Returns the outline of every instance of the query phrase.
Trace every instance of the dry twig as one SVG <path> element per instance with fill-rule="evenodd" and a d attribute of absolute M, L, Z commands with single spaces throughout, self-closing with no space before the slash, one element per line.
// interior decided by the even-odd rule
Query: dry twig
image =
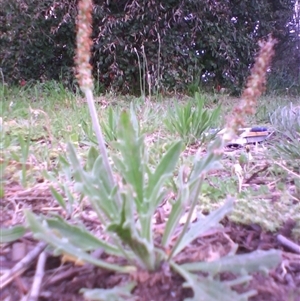
<path fill-rule="evenodd" d="M 39 297 L 39 294 L 42 281 L 44 274 L 44 270 L 47 257 L 47 255 L 45 251 L 41 253 L 39 257 L 35 274 L 31 290 L 28 295 L 27 301 L 37 301 Z"/>
<path fill-rule="evenodd" d="M 250 183 L 253 179 L 259 175 L 259 173 L 260 173 L 268 169 L 269 165 L 267 163 L 265 166 L 252 174 L 245 182 L 245 184 L 246 184 Z"/>
<path fill-rule="evenodd" d="M 299 179 L 300 179 L 300 175 L 297 174 L 280 163 L 279 162 L 275 162 L 275 164 L 279 166 L 289 173 L 298 178 Z"/>
<path fill-rule="evenodd" d="M 31 265 L 36 257 L 43 251 L 46 246 L 47 245 L 43 242 L 39 242 L 36 247 L 31 251 L 20 261 L 11 269 L 4 274 L 0 277 L 0 290 L 1 290 L 13 280 L 18 276 L 19 276 L 27 270 Z"/>
<path fill-rule="evenodd" d="M 288 239 L 282 235 L 279 234 L 277 237 L 278 242 L 282 244 L 284 246 L 296 253 L 299 254 L 300 254 L 300 246 Z"/>

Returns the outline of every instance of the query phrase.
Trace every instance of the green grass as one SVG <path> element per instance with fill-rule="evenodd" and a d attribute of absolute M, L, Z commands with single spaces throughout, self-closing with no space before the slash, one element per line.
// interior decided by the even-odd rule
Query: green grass
<path fill-rule="evenodd" d="M 44 171 L 50 171 L 54 174 L 59 174 L 62 167 L 58 156 L 65 154 L 66 143 L 70 141 L 74 144 L 82 158 L 86 158 L 90 145 L 96 145 L 87 106 L 81 95 L 72 93 L 56 82 L 48 82 L 38 85 L 21 88 L 0 86 L 1 106 L 1 154 L 0 171 L 4 176 L 1 180 L 2 185 L 8 187 L 16 182 L 25 188 L 33 187 L 45 179 Z M 244 168 L 243 175 L 247 179 L 264 165 L 268 165 L 266 170 L 258 174 L 254 181 L 242 186 L 242 191 L 238 192 L 238 178 L 233 166 L 238 163 L 241 150 L 225 153 L 223 161 L 224 169 L 216 174 L 209 175 L 204 185 L 199 201 L 198 210 L 209 211 L 223 203 L 227 195 L 236 195 L 238 199 L 234 210 L 230 217 L 234 221 L 244 223 L 258 223 L 267 230 L 276 231 L 288 217 L 293 219 L 298 223 L 294 233 L 300 239 L 300 192 L 298 178 L 291 173 L 281 168 L 275 163 L 284 158 L 287 167 L 295 166 L 295 161 L 300 162 L 299 154 L 295 151 L 290 154 L 272 144 L 271 145 L 252 147 L 250 152 L 253 158 Z M 135 111 L 140 122 L 141 130 L 144 133 L 151 164 L 155 165 L 174 140 L 179 138 L 179 134 L 169 129 L 165 124 L 175 103 L 180 107 L 186 105 L 189 100 L 194 108 L 195 102 L 193 98 L 186 96 L 152 99 L 152 103 L 144 103 L 142 99 L 127 96 L 106 95 L 96 98 L 98 114 L 108 146 L 109 155 L 116 154 L 114 147 L 114 129 L 120 112 L 125 109 L 130 109 L 130 103 Z M 287 105 L 291 102 L 296 105 L 300 105 L 300 101 L 290 96 L 266 95 L 260 99 L 256 115 L 247 120 L 248 125 L 270 125 L 270 115 L 279 107 Z M 220 104 L 221 108 L 220 118 L 217 125 L 222 125 L 226 117 L 238 99 L 222 95 L 205 95 L 204 109 L 213 110 Z M 180 160 L 189 166 L 193 154 L 199 149 L 196 136 L 193 145 L 187 144 Z M 200 146 L 204 153 L 209 141 Z M 291 167 L 291 171 L 299 175 L 299 169 L 295 170 Z M 171 188 L 173 183 L 168 183 Z"/>

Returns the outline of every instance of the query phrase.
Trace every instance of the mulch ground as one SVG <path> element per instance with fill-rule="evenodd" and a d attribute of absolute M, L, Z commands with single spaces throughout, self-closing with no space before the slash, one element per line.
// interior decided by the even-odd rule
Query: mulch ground
<path fill-rule="evenodd" d="M 255 224 L 246 226 L 233 223 L 226 219 L 222 222 L 224 227 L 222 230 L 214 229 L 194 241 L 191 245 L 178 255 L 176 259 L 177 263 L 218 259 L 213 256 L 225 256 L 234 244 L 238 244 L 237 254 L 245 254 L 257 250 L 265 250 L 276 249 L 282 251 L 282 262 L 267 274 L 254 273 L 250 282 L 245 286 L 234 287 L 237 291 L 242 292 L 254 289 L 258 293 L 248 300 L 253 301 L 300 301 L 300 255 L 285 247 L 277 240 L 278 233 L 292 240 L 291 233 L 295 223 L 289 219 L 277 233 L 267 233 L 259 226 Z M 124 275 L 106 271 L 89 265 L 77 266 L 72 262 L 63 262 L 60 257 L 56 257 L 48 250 L 43 280 L 38 298 L 30 301 L 75 301 L 84 300 L 80 292 L 80 288 L 112 288 L 126 283 L 131 280 L 137 281 L 137 287 L 133 290 L 134 300 L 143 301 L 180 301 L 193 296 L 192 291 L 182 286 L 184 279 L 172 272 L 168 266 L 163 266 L 157 272 L 150 274 L 142 270 L 133 275 Z M 41 182 L 31 189 L 24 190 L 19 184 L 12 182 L 6 189 L 5 199 L 0 199 L 0 225 L 6 227 L 12 225 L 24 223 L 23 210 L 27 208 L 36 213 L 47 215 L 49 211 L 62 214 L 61 209 L 53 199 L 49 191 L 47 183 Z M 21 239 L 12 243 L 0 246 L 0 275 L 14 267 L 25 255 L 36 247 L 38 243 L 29 232 Z M 24 298 L 31 289 L 37 266 L 37 258 L 0 291 L 0 300 L 7 301 L 25 300 Z M 82 220 L 88 229 L 101 235 L 101 227 L 90 207 L 82 209 L 81 216 Z M 229 273 L 224 273 L 220 276 L 222 280 L 232 280 L 235 276 Z M 101 252 L 96 257 L 110 261 L 115 260 Z M 164 223 L 158 223 L 155 228 L 160 234 Z M 156 218 L 163 220 L 166 212 L 160 212 Z M 300 241 L 293 241 L 300 246 Z"/>
<path fill-rule="evenodd" d="M 224 228 L 222 232 L 214 231 L 207 235 L 194 241 L 190 248 L 185 249 L 178 261 L 198 260 L 207 255 L 206 249 L 221 246 L 225 248 L 229 241 L 239 244 L 238 253 L 243 254 L 257 250 L 281 249 L 283 253 L 283 259 L 280 265 L 266 275 L 255 273 L 246 287 L 235 288 L 241 291 L 253 289 L 257 290 L 257 295 L 249 299 L 253 301 L 300 301 L 300 255 L 292 253 L 279 244 L 276 238 L 276 234 L 266 233 L 257 225 L 244 226 L 234 224 L 227 220 L 223 220 Z M 133 276 L 122 275 L 102 270 L 89 265 L 77 266 L 69 262 L 63 264 L 59 257 L 54 257 L 49 251 L 46 263 L 45 272 L 38 300 L 60 301 L 78 301 L 84 299 L 79 292 L 81 288 L 111 288 L 131 280 Z M 191 291 L 182 287 L 183 280 L 165 267 L 152 274 L 140 271 L 133 277 L 138 281 L 138 285 L 134 291 L 135 300 L 146 301 L 154 300 L 161 301 L 181 301 L 193 295 Z M 14 281 L 7 286 L 1 291 L 0 300 L 11 301 L 23 300 L 22 297 L 27 294 L 31 287 L 36 267 L 36 261 L 34 261 L 29 269 L 19 276 L 15 277 Z M 30 237 L 25 237 L 20 240 L 9 245 L 1 250 L 1 265 L 3 269 L 11 269 L 16 263 L 11 258 L 15 243 L 25 245 L 27 250 L 31 249 L 38 243 Z M 291 234 L 293 225 L 292 221 L 288 221 L 279 232 L 287 237 Z M 221 275 L 221 280 L 230 280 L 235 277 L 228 272 Z M 197 258 L 190 258 L 196 255 L 195 250 L 201 250 Z M 105 258 L 106 254 L 100 254 L 100 257 Z"/>

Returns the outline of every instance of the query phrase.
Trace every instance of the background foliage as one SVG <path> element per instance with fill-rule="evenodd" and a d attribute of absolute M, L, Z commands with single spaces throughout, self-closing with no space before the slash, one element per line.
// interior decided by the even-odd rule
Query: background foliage
<path fill-rule="evenodd" d="M 169 90 L 186 90 L 190 84 L 228 87 L 234 92 L 238 92 L 248 74 L 257 46 L 257 41 L 272 32 L 279 41 L 277 48 L 276 57 L 269 87 L 273 89 L 280 80 L 284 89 L 299 82 L 300 55 L 297 34 L 299 30 L 299 15 L 294 12 L 295 0 L 272 1 L 268 0 L 226 0 L 208 0 L 204 1 L 194 0 L 157 0 L 145 1 L 137 0 L 105 1 L 95 0 L 93 34 L 94 45 L 92 62 L 96 81 L 104 89 L 112 89 L 125 93 L 141 92 L 141 85 L 146 92 L 150 89 L 154 92 L 163 92 Z M 0 14 L 0 66 L 8 83 L 34 80 L 61 79 L 68 84 L 72 84 L 74 80 L 73 64 L 75 37 L 76 0 L 64 0 L 60 1 L 48 0 L 2 0 L 2 8 Z"/>

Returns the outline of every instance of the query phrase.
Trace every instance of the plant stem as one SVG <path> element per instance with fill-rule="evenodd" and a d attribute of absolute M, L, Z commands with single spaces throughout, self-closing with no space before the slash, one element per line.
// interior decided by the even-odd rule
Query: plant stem
<path fill-rule="evenodd" d="M 102 156 L 103 162 L 103 164 L 107 173 L 107 176 L 111 185 L 113 188 L 116 184 L 113 176 L 112 169 L 110 165 L 105 144 L 105 142 L 99 123 L 99 121 L 94 102 L 93 94 L 91 89 L 87 87 L 84 91 L 88 105 L 93 126 L 96 136 L 98 143 L 99 150 Z M 121 201 L 118 189 L 117 192 L 117 199 L 118 205 L 121 205 Z"/>

